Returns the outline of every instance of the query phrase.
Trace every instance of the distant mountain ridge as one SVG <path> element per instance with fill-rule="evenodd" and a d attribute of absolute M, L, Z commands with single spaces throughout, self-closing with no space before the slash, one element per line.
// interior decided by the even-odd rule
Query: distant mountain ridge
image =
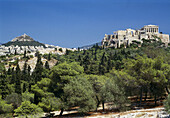
<path fill-rule="evenodd" d="M 4 44 L 1 45 L 10 46 L 12 45 L 17 46 L 15 45 L 22 46 L 41 46 L 45 47 L 45 44 L 39 42 L 34 40 L 34 39 L 29 36 L 25 34 L 20 36 L 19 36 Z"/>
<path fill-rule="evenodd" d="M 91 48 L 95 45 L 98 44 L 96 45 L 101 46 L 101 43 L 103 42 L 98 42 L 94 44 L 93 44 L 80 47 L 78 48 L 83 49 L 87 49 Z"/>

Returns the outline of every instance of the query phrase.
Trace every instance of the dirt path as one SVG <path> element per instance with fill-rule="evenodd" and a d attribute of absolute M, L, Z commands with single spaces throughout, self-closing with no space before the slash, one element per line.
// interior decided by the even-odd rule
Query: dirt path
<path fill-rule="evenodd" d="M 64 111 L 63 116 L 61 117 L 68 118 L 77 117 L 94 118 L 170 118 L 170 114 L 168 114 L 165 112 L 163 107 L 158 107 L 156 108 L 145 109 L 135 110 L 131 110 L 124 112 L 91 112 L 86 115 L 83 116 L 78 114 L 76 110 Z M 50 113 L 54 113 L 54 116 L 57 118 L 60 112 L 61 111 L 55 111 Z M 45 114 L 44 112 L 44 116 L 45 118 Z"/>
<path fill-rule="evenodd" d="M 94 115 L 85 117 L 88 118 L 170 118 L 170 115 L 165 112 L 163 107 L 158 107 L 160 108 L 143 109 L 139 110 L 132 110 L 124 112 L 117 113 L 113 113 L 105 114 L 104 113 L 99 115 L 94 113 Z"/>

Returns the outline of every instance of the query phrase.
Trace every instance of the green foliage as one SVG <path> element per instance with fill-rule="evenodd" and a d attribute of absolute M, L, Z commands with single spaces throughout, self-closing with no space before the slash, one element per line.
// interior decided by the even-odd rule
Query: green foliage
<path fill-rule="evenodd" d="M 21 71 L 19 67 L 19 65 L 17 65 L 16 69 L 15 80 L 14 78 L 15 84 L 15 93 L 21 94 Z"/>
<path fill-rule="evenodd" d="M 120 110 L 126 110 L 126 106 L 128 102 L 127 101 L 127 96 L 126 98 L 124 89 L 117 85 L 113 79 L 108 79 L 105 83 L 103 87 L 101 89 L 101 93 L 100 91 L 102 102 L 110 102 L 112 103 L 112 107 L 114 108 L 118 108 Z"/>
<path fill-rule="evenodd" d="M 73 63 L 69 63 L 69 64 L 65 62 L 66 63 L 62 63 L 58 65 L 53 67 L 51 70 L 53 76 L 56 75 L 62 76 L 66 76 L 67 75 L 72 76 L 76 75 L 84 73 L 83 72 L 83 66 L 82 68 L 79 64 L 78 66 L 78 63 L 74 62 Z"/>
<path fill-rule="evenodd" d="M 5 68 L 3 63 L 0 63 L 0 74 L 2 74 L 4 72 Z"/>
<path fill-rule="evenodd" d="M 42 111 L 48 112 L 56 110 L 60 110 L 58 109 L 61 108 L 61 100 L 55 97 L 51 97 L 47 96 L 48 97 L 43 97 L 41 101 L 42 102 L 39 102 L 38 106 L 42 108 L 44 110 Z"/>
<path fill-rule="evenodd" d="M 2 99 L 3 99 L 9 94 L 9 90 L 8 83 L 6 76 L 4 74 L 0 74 L 0 95 L 2 95 Z"/>
<path fill-rule="evenodd" d="M 22 94 L 22 101 L 25 102 L 23 101 L 28 101 L 33 102 L 34 100 L 34 94 L 33 93 L 25 92 L 23 93 Z"/>
<path fill-rule="evenodd" d="M 67 50 L 65 55 L 47 54 L 42 56 L 46 59 L 57 59 L 57 64 L 49 70 L 49 65 L 46 61 L 45 67 L 43 67 L 40 53 L 36 51 L 37 63 L 32 75 L 30 67 L 25 63 L 21 72 L 18 63 L 19 60 L 16 61 L 16 71 L 13 64 L 6 72 L 4 65 L 10 57 L 0 57 L 0 78 L 0 93 L 2 97 L 6 102 L 1 104 L 12 104 L 15 110 L 17 107 L 16 113 L 21 115 L 28 114 L 32 114 L 26 111 L 29 109 L 40 108 L 47 112 L 60 109 L 62 114 L 64 110 L 74 107 L 78 107 L 79 112 L 86 112 L 97 109 L 102 102 L 103 110 L 106 102 L 112 103 L 111 107 L 121 110 L 126 109 L 126 105 L 129 104 L 127 100 L 127 96 L 140 96 L 140 103 L 142 100 L 142 95 L 145 93 L 155 98 L 155 103 L 165 92 L 169 93 L 170 87 L 170 48 L 160 47 L 163 44 L 153 40 L 144 40 L 143 46 L 139 48 L 136 48 L 139 43 L 134 41 L 135 47 L 115 49 L 111 48 L 102 48 L 96 45 L 87 50 L 81 51 L 76 51 L 72 52 Z M 24 105 L 20 105 L 22 101 Z M 164 105 L 167 106 L 168 102 Z M 23 110 L 25 107 L 27 110 Z M 169 96 L 167 100 L 169 100 Z"/>
<path fill-rule="evenodd" d="M 13 42 L 9 42 L 2 45 L 8 46 L 12 45 L 17 46 L 15 45 L 22 46 L 41 46 L 45 47 L 45 45 L 41 43 L 40 43 L 37 41 L 17 41 Z"/>
<path fill-rule="evenodd" d="M 48 59 L 49 62 L 51 59 L 51 54 L 49 52 L 48 56 L 47 60 Z"/>
<path fill-rule="evenodd" d="M 0 114 L 4 113 L 8 113 L 12 112 L 13 109 L 12 104 L 7 104 L 6 101 L 1 99 L 1 96 L 0 99 Z"/>
<path fill-rule="evenodd" d="M 52 81 L 49 88 L 51 92 L 53 92 L 55 95 L 56 96 L 60 98 L 62 98 L 63 94 L 64 94 L 63 89 L 64 86 L 66 86 L 64 85 L 68 83 L 71 78 L 77 75 L 78 75 L 82 74 L 84 70 L 83 71 L 83 67 L 81 67 L 78 63 L 74 62 L 70 63 L 64 63 L 58 64 L 58 65 L 53 67 L 50 71 L 51 75 L 50 73 L 50 79 L 51 77 Z"/>
<path fill-rule="evenodd" d="M 42 76 L 43 66 L 43 64 L 41 60 L 41 55 L 39 53 L 38 51 L 36 55 L 37 55 L 37 62 L 34 70 L 32 74 L 32 75 L 34 82 L 35 83 L 36 83 L 41 80 Z"/>
<path fill-rule="evenodd" d="M 78 77 L 74 77 L 76 78 L 72 78 L 69 82 L 69 83 L 65 85 L 64 90 L 64 95 L 66 98 L 66 103 L 69 107 L 78 106 L 79 106 L 78 111 L 81 112 L 87 112 L 96 108 L 96 104 L 94 98 L 94 94 L 91 84 L 84 78 Z"/>
<path fill-rule="evenodd" d="M 9 95 L 5 98 L 5 102 L 6 100 L 8 104 L 12 104 L 15 110 L 17 108 L 21 105 L 22 100 L 22 96 L 21 95 L 16 93 L 13 93 Z"/>
<path fill-rule="evenodd" d="M 106 64 L 107 60 L 107 56 L 106 58 L 105 53 L 104 51 L 102 58 L 101 57 L 101 61 L 99 65 L 99 74 L 104 75 L 105 72 L 106 74 L 107 70 L 107 62 Z"/>
<path fill-rule="evenodd" d="M 109 74 L 106 75 L 110 78 L 113 78 L 115 82 L 119 87 L 124 89 L 125 90 L 125 94 L 130 96 L 131 95 L 133 94 L 130 92 L 137 88 L 139 84 L 136 79 L 136 78 L 132 76 L 126 72 L 122 71 L 119 71 L 114 69 L 112 70 L 111 70 Z"/>
<path fill-rule="evenodd" d="M 17 115 L 24 115 L 22 116 L 28 115 L 32 115 L 43 112 L 43 110 L 41 108 L 34 104 L 30 104 L 32 103 L 29 101 L 26 101 L 22 102 L 21 106 L 14 110 Z"/>
<path fill-rule="evenodd" d="M 96 99 L 95 100 L 97 104 L 96 105 L 97 109 L 98 108 L 100 103 L 102 102 L 101 95 L 101 89 L 104 85 L 105 84 L 106 76 L 99 75 L 101 76 L 95 75 L 87 75 L 85 76 L 90 83 L 93 89 L 94 93 Z"/>
<path fill-rule="evenodd" d="M 169 94 L 165 102 L 164 103 L 165 110 L 169 113 L 170 113 L 170 96 Z"/>
<path fill-rule="evenodd" d="M 46 61 L 45 66 L 46 69 L 49 69 L 49 65 L 48 61 Z"/>
<path fill-rule="evenodd" d="M 34 95 L 34 103 L 37 104 L 40 102 L 42 101 L 40 100 L 44 97 L 51 96 L 53 96 L 53 93 L 48 92 L 48 89 L 50 85 L 51 81 L 49 78 L 42 78 L 42 80 L 38 82 L 37 83 L 37 84 L 31 86 L 31 90 L 33 91 Z"/>

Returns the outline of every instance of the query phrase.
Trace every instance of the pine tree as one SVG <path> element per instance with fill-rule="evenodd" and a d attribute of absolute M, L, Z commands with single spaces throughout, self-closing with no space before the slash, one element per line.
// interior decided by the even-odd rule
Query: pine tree
<path fill-rule="evenodd" d="M 8 47 L 9 53 L 11 53 L 11 49 L 9 48 Z"/>
<path fill-rule="evenodd" d="M 66 55 L 69 55 L 69 51 L 70 52 L 67 48 L 66 50 Z"/>
<path fill-rule="evenodd" d="M 86 50 L 83 50 L 83 55 L 87 54 L 86 53 Z"/>
<path fill-rule="evenodd" d="M 99 47 L 97 43 L 96 42 L 95 48 L 96 52 L 99 48 Z"/>
<path fill-rule="evenodd" d="M 47 60 L 50 61 L 51 59 L 51 54 L 49 52 Z"/>
<path fill-rule="evenodd" d="M 99 65 L 99 74 L 104 75 L 104 74 L 106 71 L 107 67 L 105 66 L 107 66 L 106 61 L 107 63 L 107 59 L 105 55 L 105 52 L 104 52 L 102 57 L 101 60 L 100 64 Z"/>
<path fill-rule="evenodd" d="M 24 58 L 26 58 L 26 49 L 24 52 Z"/>
<path fill-rule="evenodd" d="M 89 67 L 91 62 L 90 61 L 89 53 L 87 53 L 83 60 L 84 70 L 86 74 L 87 72 L 88 70 L 89 72 Z"/>
<path fill-rule="evenodd" d="M 78 61 L 81 62 L 81 59 L 82 61 L 80 54 L 78 57 Z"/>
<path fill-rule="evenodd" d="M 83 63 L 81 56 L 79 54 L 78 59 L 77 61 L 81 63 L 80 64 L 82 67 Z"/>
<path fill-rule="evenodd" d="M 94 55 L 93 51 L 94 52 L 92 47 L 92 56 Z"/>
<path fill-rule="evenodd" d="M 15 77 L 16 79 L 15 75 L 14 66 L 11 70 L 12 78 L 11 76 L 10 84 L 14 84 L 15 82 Z"/>
<path fill-rule="evenodd" d="M 46 69 L 50 69 L 49 66 L 48 60 L 47 62 L 46 60 L 45 67 Z"/>
<path fill-rule="evenodd" d="M 22 80 L 28 81 L 26 80 L 28 80 L 27 77 L 28 77 L 27 74 L 28 76 L 27 64 L 25 61 L 22 73 Z"/>
<path fill-rule="evenodd" d="M 95 55 L 94 60 L 97 61 L 97 50 L 95 50 L 95 54 L 93 55 Z"/>
<path fill-rule="evenodd" d="M 9 66 L 7 73 L 9 75 L 11 75 L 11 68 Z"/>
<path fill-rule="evenodd" d="M 112 65 L 111 58 L 110 56 L 107 62 L 107 72 L 110 72 L 108 71 L 112 69 Z"/>
<path fill-rule="evenodd" d="M 41 57 L 38 51 L 37 56 L 37 61 L 36 66 L 34 70 L 32 75 L 35 83 L 37 83 L 37 81 L 40 81 L 42 76 L 43 66 L 43 64 L 41 60 Z"/>
<path fill-rule="evenodd" d="M 31 78 L 30 74 L 31 76 L 31 68 L 29 64 L 28 66 L 28 75 L 27 73 L 28 77 L 28 82 L 30 83 L 32 78 Z"/>
<path fill-rule="evenodd" d="M 8 89 L 8 85 L 7 87 L 8 83 L 6 79 L 6 76 L 4 74 L 0 74 L 0 93 L 2 97 L 3 100 L 8 94 L 9 93 Z"/>
<path fill-rule="evenodd" d="M 26 87 L 26 83 L 24 83 L 23 86 L 23 94 L 25 92 L 27 88 Z"/>
<path fill-rule="evenodd" d="M 14 55 L 17 55 L 17 50 L 15 50 Z"/>
<path fill-rule="evenodd" d="M 80 51 L 80 47 L 78 47 L 78 53 Z"/>
<path fill-rule="evenodd" d="M 28 65 L 28 73 L 30 76 L 31 69 L 30 65 Z"/>
<path fill-rule="evenodd" d="M 21 71 L 19 67 L 19 65 L 17 65 L 15 75 L 16 76 L 15 79 L 15 93 L 21 94 Z"/>

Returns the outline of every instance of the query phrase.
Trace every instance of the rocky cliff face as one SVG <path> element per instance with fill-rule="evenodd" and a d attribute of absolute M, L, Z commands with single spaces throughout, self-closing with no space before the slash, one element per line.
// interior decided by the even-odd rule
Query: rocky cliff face
<path fill-rule="evenodd" d="M 34 41 L 34 39 L 29 36 L 25 34 L 23 35 L 22 35 L 11 40 L 11 42 L 20 41 Z"/>

